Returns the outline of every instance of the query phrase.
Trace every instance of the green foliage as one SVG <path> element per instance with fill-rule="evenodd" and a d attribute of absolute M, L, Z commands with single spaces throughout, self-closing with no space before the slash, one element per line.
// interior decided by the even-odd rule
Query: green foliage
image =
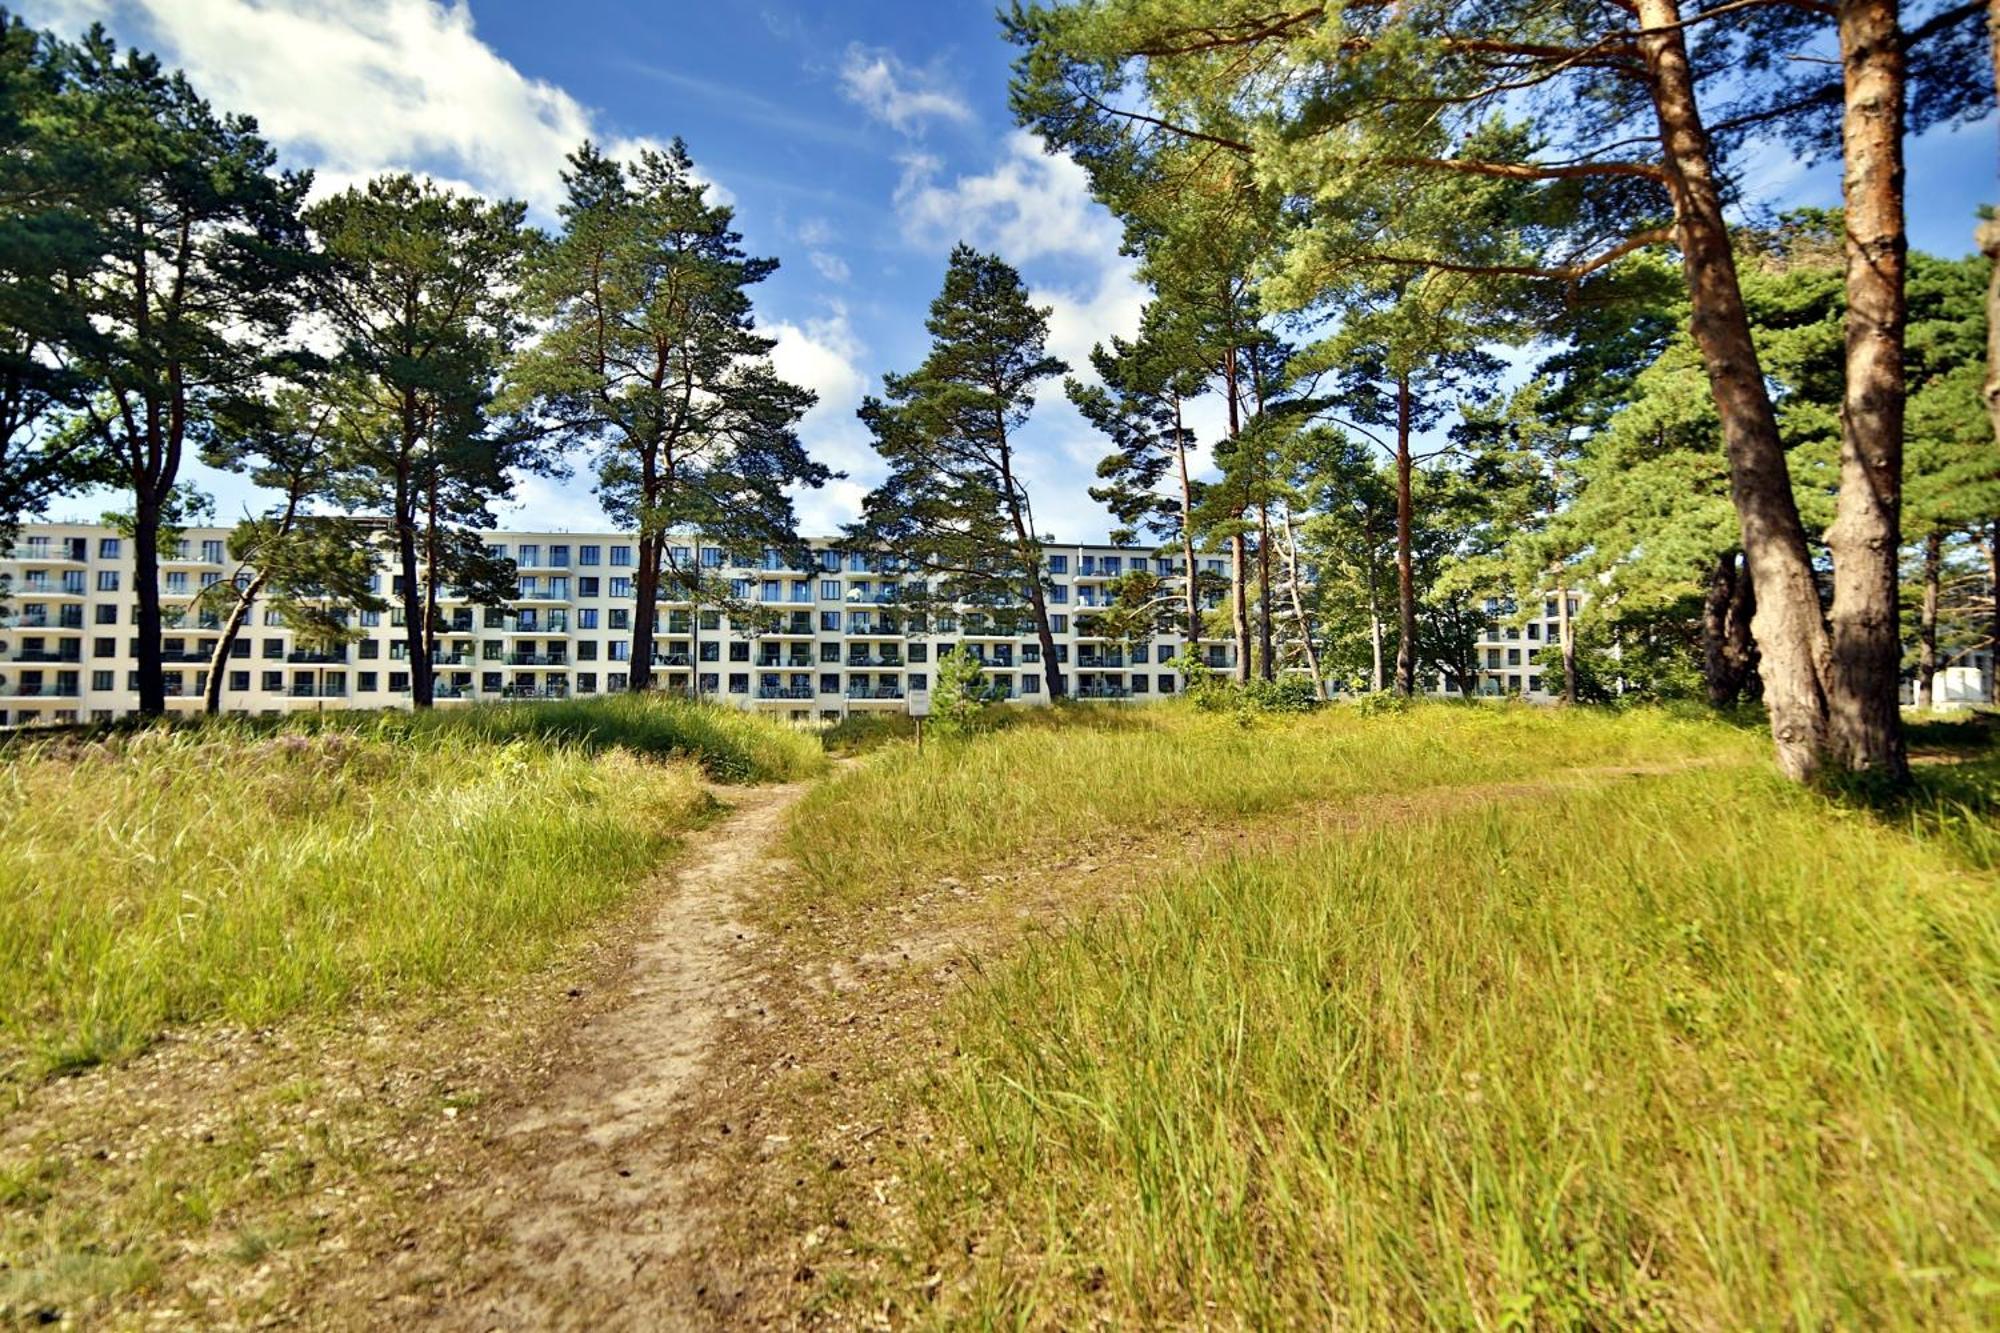
<path fill-rule="evenodd" d="M 930 307 L 931 350 L 918 370 L 884 376 L 884 396 L 867 398 L 859 413 L 889 471 L 884 481 L 864 499 L 862 518 L 847 533 L 856 546 L 891 552 L 936 582 L 905 585 L 904 597 L 920 615 L 935 597 L 940 610 L 955 602 L 1000 609 L 1017 607 L 1025 596 L 1044 647 L 1052 643 L 1045 604 L 1042 541 L 1016 457 L 1014 435 L 1030 416 L 1036 385 L 1068 368 L 1046 352 L 1049 309 L 1032 306 L 1020 275 L 1003 261 L 960 244 L 950 257 L 942 290 Z M 1054 667 L 1049 665 L 1051 695 L 1056 694 Z"/>
<path fill-rule="evenodd" d="M 980 728 L 990 709 L 991 688 L 980 660 L 961 644 L 938 656 L 931 698 L 933 733 L 944 739 L 961 738 Z"/>

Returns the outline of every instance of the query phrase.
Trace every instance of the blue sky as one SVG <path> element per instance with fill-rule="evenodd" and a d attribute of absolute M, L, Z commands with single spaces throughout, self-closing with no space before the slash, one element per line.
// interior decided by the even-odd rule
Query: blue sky
<path fill-rule="evenodd" d="M 822 396 L 803 431 L 809 446 L 850 479 L 799 498 L 802 523 L 811 532 L 831 532 L 879 473 L 853 410 L 886 370 L 910 369 L 924 353 L 923 318 L 952 243 L 962 238 L 1015 262 L 1052 315 L 1052 349 L 1080 366 L 1094 341 L 1134 329 L 1142 300 L 1111 217 L 1089 200 L 1081 171 L 1014 127 L 1005 101 L 1010 56 L 989 0 L 706 0 L 460 0 L 29 0 L 19 6 L 30 21 L 73 32 L 92 20 L 186 68 L 215 104 L 256 115 L 289 164 L 314 167 L 327 187 L 393 168 L 420 171 L 471 189 L 526 198 L 542 224 L 552 223 L 562 154 L 587 134 L 615 149 L 682 136 L 701 171 L 731 198 L 749 247 L 784 264 L 756 297 L 760 322 L 777 340 L 780 369 Z M 1910 227 L 1917 247 L 1953 255 L 1969 251 L 1974 205 L 1996 197 L 1996 127 L 1987 124 L 1911 144 Z M 1040 523 L 1070 541 L 1101 537 L 1109 521 L 1085 493 L 1102 446 L 1051 385 L 1023 439 Z M 569 482 L 529 479 L 501 518 L 509 527 L 602 527 L 583 460 Z M 1838 172 L 1771 153 L 1752 175 L 1752 192 L 1788 204 L 1837 204 Z M 255 497 L 236 479 L 202 474 L 226 522 Z M 77 500 L 62 512 L 90 517 L 105 505 Z"/>

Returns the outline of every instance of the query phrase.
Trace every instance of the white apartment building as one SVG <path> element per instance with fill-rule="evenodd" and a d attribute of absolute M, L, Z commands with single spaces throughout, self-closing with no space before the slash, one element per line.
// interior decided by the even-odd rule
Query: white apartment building
<path fill-rule="evenodd" d="M 1476 646 L 1474 697 L 1517 696 L 1542 703 L 1558 699 L 1562 693 L 1561 611 L 1555 594 L 1544 596 L 1539 615 L 1520 620 L 1520 608 L 1510 600 L 1487 598 L 1483 606 L 1489 620 Z M 1442 672 L 1433 681 L 1433 694 L 1454 696 L 1459 692 Z M 1573 590 L 1567 593 L 1569 617 L 1573 625 L 1585 595 Z"/>
<path fill-rule="evenodd" d="M 937 656 L 959 643 L 984 660 L 989 681 L 1010 702 L 1046 702 L 1041 651 L 1030 624 L 1006 625 L 966 607 L 921 626 L 897 602 L 913 578 L 890 557 L 837 552 L 828 541 L 813 541 L 814 568 L 788 569 L 775 551 L 740 557 L 691 540 L 672 554 L 730 582 L 733 600 L 757 604 L 765 623 L 737 627 L 725 613 L 663 598 L 658 608 L 653 679 L 657 688 L 693 692 L 799 721 L 832 720 L 860 710 L 906 711 L 909 691 L 928 689 Z M 481 606 L 446 596 L 435 662 L 437 701 L 562 698 L 623 690 L 628 684 L 637 543 L 630 533 L 494 532 L 485 535 L 489 546 L 518 566 L 517 595 L 503 606 Z M 0 726 L 111 720 L 136 710 L 136 602 L 131 544 L 107 526 L 26 523 L 0 565 L 7 598 L 0 612 Z M 300 644 L 269 607 L 256 605 L 231 651 L 221 698 L 228 714 L 409 706 L 411 685 L 394 575 L 386 561 L 375 579 L 389 610 L 353 613 L 356 641 L 328 651 Z M 1058 665 L 1068 693 L 1081 698 L 1145 699 L 1178 692 L 1183 682 L 1169 663 L 1185 645 L 1175 634 L 1128 646 L 1083 632 L 1110 581 L 1139 566 L 1178 579 L 1180 562 L 1130 547 L 1065 545 L 1048 547 L 1051 612 Z M 170 711 L 199 711 L 221 620 L 191 605 L 203 587 L 234 575 L 225 529 L 195 528 L 162 554 L 160 574 L 166 626 L 162 633 Z M 1231 644 L 1204 643 L 1204 661 L 1220 669 L 1234 664 Z"/>

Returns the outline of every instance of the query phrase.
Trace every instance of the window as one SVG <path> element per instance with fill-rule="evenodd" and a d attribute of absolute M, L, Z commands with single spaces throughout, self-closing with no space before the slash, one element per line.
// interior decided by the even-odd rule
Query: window
<path fill-rule="evenodd" d="M 1068 586 L 1059 584 L 1049 588 L 1049 601 L 1054 604 L 1062 605 L 1068 603 Z M 1089 590 L 1085 589 L 1083 594 L 1087 605 L 1090 595 Z"/>
<path fill-rule="evenodd" d="M 119 587 L 120 576 L 117 570 L 99 570 L 97 576 L 96 586 L 98 591 L 117 591 Z"/>
<path fill-rule="evenodd" d="M 232 641 L 229 655 L 232 660 L 248 660 L 251 655 L 252 647 L 251 642 L 247 639 L 240 637 Z"/>
<path fill-rule="evenodd" d="M 372 628 L 379 627 L 381 623 L 381 612 L 377 610 L 364 610 L 359 613 L 358 623 L 361 628 Z"/>
<path fill-rule="evenodd" d="M 1066 614 L 1058 614 L 1051 617 L 1051 627 L 1052 633 L 1066 633 L 1068 629 L 1069 619 Z"/>
<path fill-rule="evenodd" d="M 819 678 L 819 693 L 838 693 L 840 689 L 840 679 L 838 673 L 822 673 Z"/>
<path fill-rule="evenodd" d="M 91 688 L 96 691 L 109 691 L 115 688 L 115 672 L 108 670 L 98 670 L 92 672 L 92 683 Z"/>
<path fill-rule="evenodd" d="M 601 580 L 596 576 L 578 576 L 578 597 L 593 598 L 600 595 Z"/>
<path fill-rule="evenodd" d="M 539 544 L 529 543 L 520 545 L 516 561 L 517 565 L 527 567 L 535 567 L 541 565 Z"/>
<path fill-rule="evenodd" d="M 1540 692 L 1542 687 L 1541 682 L 1541 677 L 1537 676 L 1529 676 L 1527 690 L 1532 693 Z"/>
<path fill-rule="evenodd" d="M 570 564 L 570 546 L 566 545 L 552 545 L 549 549 L 549 566 L 556 568 L 568 568 Z"/>
<path fill-rule="evenodd" d="M 819 596 L 821 600 L 838 601 L 842 599 L 841 583 L 837 580 L 821 580 L 819 590 Z"/>
<path fill-rule="evenodd" d="M 728 689 L 731 694 L 744 694 L 748 692 L 748 673 L 730 673 Z"/>
<path fill-rule="evenodd" d="M 1162 694 L 1170 694 L 1174 692 L 1174 678 L 1171 674 L 1163 674 L 1158 675 L 1158 692 Z"/>
<path fill-rule="evenodd" d="M 1131 678 L 1131 690 L 1133 694 L 1147 693 L 1150 685 L 1147 676 L 1142 673 L 1134 673 Z"/>
<path fill-rule="evenodd" d="M 377 692 L 379 688 L 379 673 L 374 671 L 362 671 L 357 674 L 357 692 L 364 693 L 370 693 Z"/>
<path fill-rule="evenodd" d="M 94 623 L 101 625 L 115 625 L 119 623 L 118 606 L 114 604 L 102 604 L 95 607 Z"/>
<path fill-rule="evenodd" d="M 722 567 L 723 562 L 723 552 L 721 548 L 711 547 L 701 547 L 699 559 L 702 568 L 713 569 Z"/>
<path fill-rule="evenodd" d="M 633 597 L 633 581 L 628 577 L 614 577 L 609 580 L 609 595 L 614 599 L 628 599 Z"/>
<path fill-rule="evenodd" d="M 261 649 L 262 657 L 266 660 L 282 660 L 285 651 L 283 639 L 268 638 L 262 641 Z"/>
<path fill-rule="evenodd" d="M 630 640 L 615 640 L 606 644 L 608 660 L 619 662 L 630 662 L 631 644 Z"/>
<path fill-rule="evenodd" d="M 602 547 L 590 543 L 577 547 L 577 565 L 582 566 L 598 566 L 601 562 Z"/>
<path fill-rule="evenodd" d="M 267 670 L 261 673 L 262 684 L 261 688 L 268 692 L 282 692 L 284 688 L 284 677 L 282 671 Z"/>
<path fill-rule="evenodd" d="M 172 595 L 185 595 L 188 590 L 188 579 L 186 571 L 175 571 L 165 574 L 165 591 Z"/>
<path fill-rule="evenodd" d="M 388 673 L 389 690 L 394 693 L 408 692 L 411 688 L 409 673 L 404 671 L 393 671 Z"/>
<path fill-rule="evenodd" d="M 760 600 L 766 602 L 775 602 L 783 600 L 781 581 L 775 580 L 763 580 L 760 589 Z"/>
<path fill-rule="evenodd" d="M 1039 694 L 1041 689 L 1041 677 L 1036 674 L 1024 674 L 1021 679 L 1021 693 L 1026 694 Z"/>
<path fill-rule="evenodd" d="M 609 548 L 609 566 L 614 567 L 621 567 L 628 568 L 634 566 L 633 547 L 625 545 L 614 545 Z"/>
<path fill-rule="evenodd" d="M 239 692 L 246 692 L 250 689 L 251 679 L 251 673 L 246 670 L 232 670 L 227 677 L 227 688 L 232 691 Z"/>
<path fill-rule="evenodd" d="M 508 558 L 509 550 L 505 544 L 489 544 L 486 549 L 489 556 L 502 560 Z"/>
<path fill-rule="evenodd" d="M 819 648 L 819 660 L 823 663 L 837 663 L 840 659 L 840 645 L 836 643 L 820 643 Z"/>
<path fill-rule="evenodd" d="M 821 631 L 829 631 L 838 632 L 841 628 L 841 613 L 837 611 L 821 611 L 819 618 L 819 627 Z"/>
<path fill-rule="evenodd" d="M 116 640 L 112 637 L 98 637 L 93 640 L 92 657 L 113 657 L 117 655 Z"/>
<path fill-rule="evenodd" d="M 100 539 L 98 553 L 100 559 L 118 559 L 121 555 L 121 539 L 116 537 L 105 537 Z"/>
<path fill-rule="evenodd" d="M 1048 556 L 1048 571 L 1053 574 L 1068 574 L 1068 556 L 1064 554 L 1052 554 Z"/>
<path fill-rule="evenodd" d="M 577 611 L 577 625 L 579 629 L 593 630 L 599 628 L 599 611 L 595 608 L 582 608 Z"/>

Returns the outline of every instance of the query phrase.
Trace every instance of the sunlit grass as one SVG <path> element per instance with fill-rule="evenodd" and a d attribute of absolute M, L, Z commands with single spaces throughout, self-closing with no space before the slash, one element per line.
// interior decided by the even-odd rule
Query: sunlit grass
<path fill-rule="evenodd" d="M 170 1025 L 213 1019 L 254 1025 L 351 1001 L 463 985 L 537 965 L 567 935 L 633 890 L 710 806 L 695 766 L 536 740 L 492 740 L 462 723 L 387 734 L 262 734 L 231 726 L 139 732 L 93 743 L 16 744 L 0 756 L 0 1062 L 48 1072 L 132 1053 Z"/>
<path fill-rule="evenodd" d="M 886 1083 L 869 1115 L 924 1130 L 891 1165 L 910 1193 L 855 1231 L 865 1270 L 830 1276 L 825 1296 L 943 1326 L 1554 1327 L 1618 1328 L 1981 1327 L 2000 1304 L 2000 760 L 1921 768 L 1917 794 L 1888 808 L 1791 787 L 1773 775 L 1760 733 L 1661 713 L 1425 708 L 1380 718 L 1339 711 L 1247 729 L 1171 709 L 1136 712 L 1111 727 L 1054 718 L 924 756 L 888 749 L 808 799 L 792 837 L 810 873 L 801 889 L 832 909 L 877 904 L 927 874 L 1004 871 L 1022 850 L 1066 845 L 1084 854 L 1109 829 L 1159 835 L 1194 821 L 1224 824 L 1319 803 L 1348 813 L 1316 832 L 1304 822 L 1263 851 L 1184 868 L 1141 856 L 1129 895 L 987 958 L 958 997 L 903 1040 L 914 1049 L 954 1052 L 943 1066 Z"/>
<path fill-rule="evenodd" d="M 992 865 L 1015 853 L 1052 845 L 1087 852 L 1093 838 L 1112 831 L 1146 832 L 1273 813 L 1306 803 L 1529 778 L 1565 768 L 1672 764 L 1700 760 L 1752 761 L 1764 753 L 1762 738 L 1737 728 L 1653 711 L 1557 713 L 1524 707 L 1434 705 L 1397 715 L 1365 716 L 1350 708 L 1329 709 L 1307 717 L 1253 722 L 1171 706 L 1028 713 L 1003 730 L 951 745 L 889 746 L 808 795 L 790 826 L 789 850 L 810 878 L 807 891 L 824 899 L 858 901 L 885 896 L 927 876 Z"/>

